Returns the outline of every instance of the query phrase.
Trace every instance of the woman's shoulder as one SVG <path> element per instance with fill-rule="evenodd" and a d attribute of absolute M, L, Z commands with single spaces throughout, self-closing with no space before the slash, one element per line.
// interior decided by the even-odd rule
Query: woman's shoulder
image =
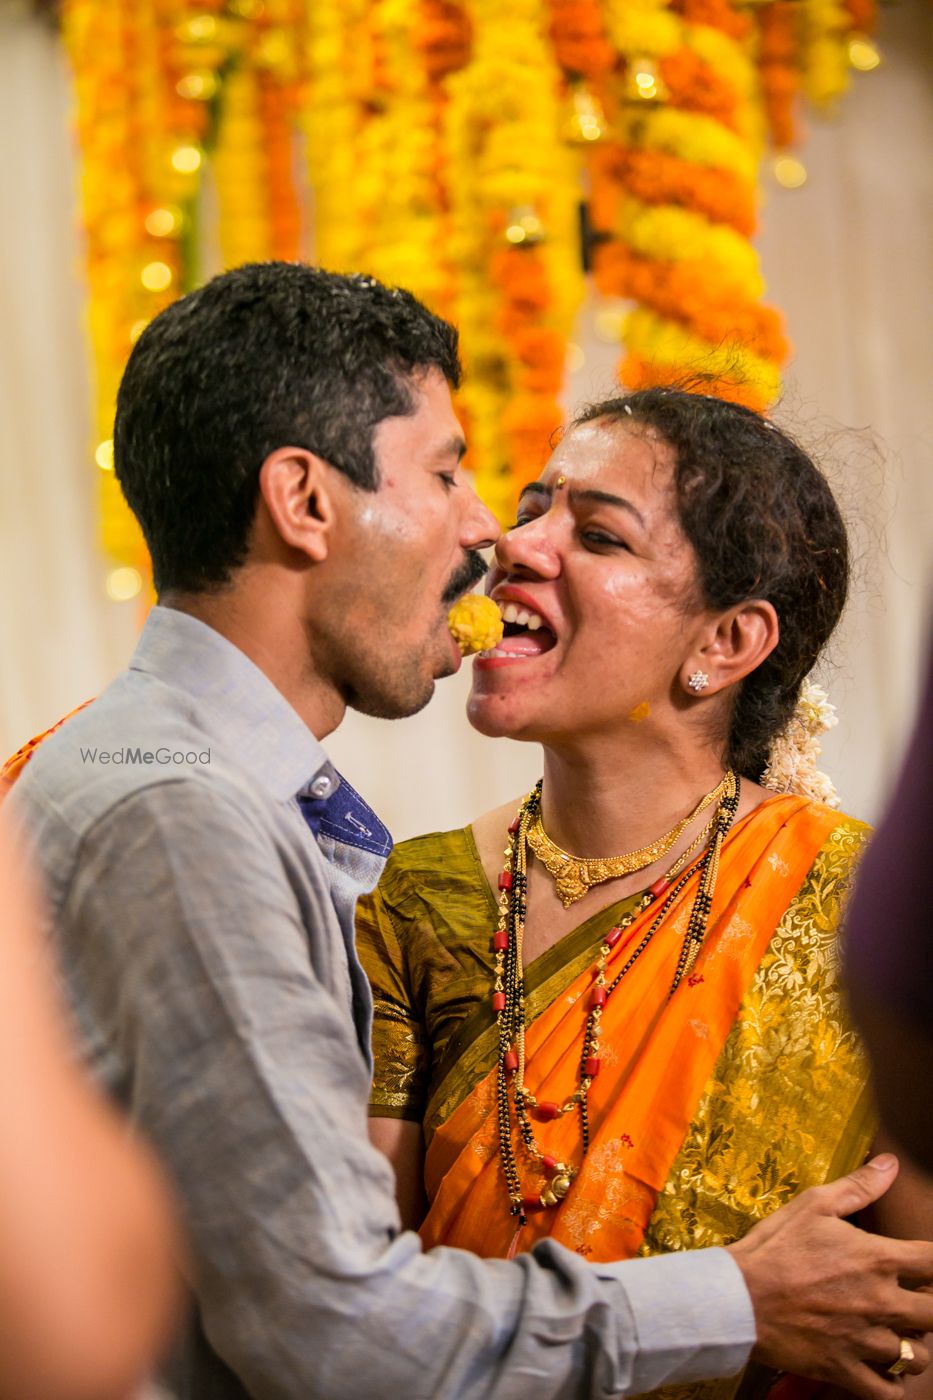
<path fill-rule="evenodd" d="M 474 845 L 469 827 L 425 833 L 397 843 L 388 859 L 378 888 L 381 895 L 390 904 L 400 903 L 437 886 L 450 886 L 476 877 L 477 865 Z"/>
<path fill-rule="evenodd" d="M 813 898 L 828 903 L 841 903 L 872 834 L 871 826 L 826 803 L 800 794 L 774 793 L 759 788 L 761 796 L 745 820 L 754 825 L 760 822 L 772 843 L 768 859 L 774 864 L 793 851 L 807 862 L 801 868 L 807 871 L 797 895 L 797 901 Z"/>
<path fill-rule="evenodd" d="M 830 829 L 814 863 L 814 876 L 838 882 L 840 896 L 847 889 L 872 835 L 872 828 L 866 823 L 834 808 L 826 807 L 821 804 L 812 804 L 825 810 Z"/>
<path fill-rule="evenodd" d="M 496 853 L 496 869 L 501 868 L 502 853 L 508 827 L 518 807 L 518 800 L 484 814 L 468 826 L 451 830 L 430 832 L 398 842 L 388 860 L 378 889 L 384 902 L 391 906 L 412 908 L 417 903 L 435 905 L 437 900 L 451 895 L 488 898 L 486 865 L 494 848 Z"/>
<path fill-rule="evenodd" d="M 752 815 L 762 818 L 778 815 L 794 824 L 822 828 L 826 833 L 826 843 L 852 843 L 859 847 L 873 835 L 869 824 L 842 811 L 838 807 L 817 798 L 795 793 L 777 792 L 747 781 L 743 785 L 743 798 L 738 815 Z"/>
<path fill-rule="evenodd" d="M 396 843 L 386 865 L 386 870 L 419 872 L 436 866 L 437 862 L 459 854 L 468 843 L 469 827 L 442 831 L 427 832 Z"/>
<path fill-rule="evenodd" d="M 800 910 L 808 911 L 822 923 L 831 924 L 841 921 L 851 886 L 872 831 L 868 824 L 823 803 L 808 802 L 807 814 L 824 823 L 823 837 L 795 902 Z"/>
<path fill-rule="evenodd" d="M 836 807 L 816 800 L 808 799 L 806 803 L 806 809 L 814 818 L 821 819 L 824 823 L 827 834 L 820 853 L 829 852 L 849 853 L 856 861 L 873 832 L 869 824 L 842 811 Z"/>

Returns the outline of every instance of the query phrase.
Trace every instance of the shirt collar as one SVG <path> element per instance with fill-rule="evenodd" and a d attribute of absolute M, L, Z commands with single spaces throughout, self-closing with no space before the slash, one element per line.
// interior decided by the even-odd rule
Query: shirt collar
<path fill-rule="evenodd" d="M 217 731 L 236 756 L 236 761 L 278 800 L 287 801 L 302 791 L 313 792 L 316 779 L 328 779 L 327 794 L 339 787 L 340 779 L 321 744 L 274 684 L 240 649 L 204 622 L 170 607 L 156 606 L 150 611 L 130 664 L 130 669 L 151 674 L 172 688 L 187 693 L 212 712 Z"/>

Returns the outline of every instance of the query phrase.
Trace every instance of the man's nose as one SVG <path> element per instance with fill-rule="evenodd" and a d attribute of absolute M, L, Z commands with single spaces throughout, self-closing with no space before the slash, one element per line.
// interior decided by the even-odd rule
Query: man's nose
<path fill-rule="evenodd" d="M 469 499 L 460 540 L 464 548 L 478 550 L 490 547 L 498 541 L 501 534 L 501 527 L 492 512 L 476 493 L 472 486 L 469 486 Z"/>

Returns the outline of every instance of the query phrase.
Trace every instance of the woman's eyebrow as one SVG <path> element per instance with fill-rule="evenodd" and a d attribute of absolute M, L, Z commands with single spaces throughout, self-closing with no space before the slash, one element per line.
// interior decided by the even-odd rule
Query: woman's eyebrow
<path fill-rule="evenodd" d="M 551 490 L 542 483 L 538 482 L 531 482 L 522 488 L 519 497 L 520 502 L 530 495 L 535 495 L 546 498 L 550 498 L 551 494 Z"/>
<path fill-rule="evenodd" d="M 629 499 L 594 488 L 579 489 L 571 487 L 568 494 L 572 502 L 581 501 L 606 504 L 624 509 L 634 516 L 641 528 L 645 529 L 645 520 L 638 508 Z"/>
<path fill-rule="evenodd" d="M 568 494 L 572 503 L 583 502 L 607 504 L 627 510 L 635 519 L 642 529 L 646 528 L 644 517 L 635 505 L 626 498 L 594 488 L 577 488 L 571 487 Z M 525 486 L 520 494 L 519 501 L 530 495 L 551 499 L 552 489 L 540 482 L 532 482 Z"/>

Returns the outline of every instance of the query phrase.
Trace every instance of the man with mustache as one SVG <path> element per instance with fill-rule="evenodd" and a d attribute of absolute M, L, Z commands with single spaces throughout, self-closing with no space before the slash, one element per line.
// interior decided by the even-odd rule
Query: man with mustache
<path fill-rule="evenodd" d="M 416 712 L 460 661 L 445 622 L 448 605 L 483 573 L 478 553 L 498 529 L 460 472 L 464 442 L 449 396 L 459 377 L 455 332 L 403 292 L 297 265 L 263 264 L 230 271 L 161 313 L 137 342 L 120 387 L 115 434 L 115 470 L 150 547 L 158 599 L 128 670 L 36 753 L 9 802 L 28 828 L 49 889 L 61 957 L 86 1052 L 97 1073 L 153 1140 L 174 1178 L 194 1247 L 196 1313 L 171 1378 L 182 1395 L 204 1400 L 381 1397 L 611 1396 L 736 1371 L 749 1357 L 840 1383 L 869 1400 L 895 1400 L 901 1383 L 864 1364 L 878 1323 L 916 1334 L 933 1326 L 933 1302 L 898 1285 L 933 1278 L 933 1248 L 864 1236 L 839 1219 L 883 1193 L 895 1174 L 891 1158 L 801 1198 L 730 1249 L 592 1267 L 553 1243 L 516 1262 L 484 1262 L 455 1250 L 422 1254 L 416 1236 L 400 1232 L 389 1165 L 366 1140 L 371 1000 L 352 945 L 355 898 L 374 885 L 392 843 L 382 823 L 331 766 L 319 741 L 339 724 L 347 706 L 387 718 Z M 913 1369 L 928 1361 L 918 1341 Z"/>

